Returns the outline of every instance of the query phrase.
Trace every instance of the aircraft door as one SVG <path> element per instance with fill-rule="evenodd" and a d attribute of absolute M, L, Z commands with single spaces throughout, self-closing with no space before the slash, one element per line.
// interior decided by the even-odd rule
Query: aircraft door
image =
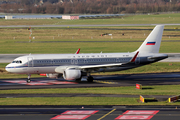
<path fill-rule="evenodd" d="M 33 67 L 33 58 L 31 57 L 26 58 L 28 59 L 28 67 Z"/>
<path fill-rule="evenodd" d="M 78 60 L 76 59 L 71 59 L 71 64 L 78 64 Z"/>
<path fill-rule="evenodd" d="M 76 64 L 78 64 L 78 60 L 76 58 L 75 63 Z"/>
<path fill-rule="evenodd" d="M 88 60 L 86 59 L 84 59 L 84 63 L 88 63 Z"/>
<path fill-rule="evenodd" d="M 71 59 L 71 64 L 74 64 L 74 59 Z"/>

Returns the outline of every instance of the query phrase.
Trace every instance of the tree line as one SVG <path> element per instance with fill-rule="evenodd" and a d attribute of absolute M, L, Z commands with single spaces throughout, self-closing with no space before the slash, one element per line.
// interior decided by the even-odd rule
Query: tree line
<path fill-rule="evenodd" d="M 180 11 L 180 0 L 11 0 L 4 2 L 2 1 L 4 0 L 0 0 L 0 12 L 9 13 L 31 13 L 52 14 L 110 14 L 131 13 L 146 13 L 159 12 Z"/>

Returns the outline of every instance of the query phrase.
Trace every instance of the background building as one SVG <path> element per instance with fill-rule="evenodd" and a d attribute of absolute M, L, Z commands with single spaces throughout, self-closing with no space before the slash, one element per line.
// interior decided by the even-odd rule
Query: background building
<path fill-rule="evenodd" d="M 62 15 L 62 19 L 72 20 L 79 19 L 79 16 L 67 15 Z"/>

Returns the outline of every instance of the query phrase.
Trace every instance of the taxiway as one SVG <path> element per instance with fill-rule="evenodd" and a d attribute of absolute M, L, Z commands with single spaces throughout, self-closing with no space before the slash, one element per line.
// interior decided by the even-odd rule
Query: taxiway
<path fill-rule="evenodd" d="M 180 111 L 179 106 L 128 106 L 0 106 L 0 119 L 3 120 L 74 120 L 72 119 L 81 120 L 117 120 L 121 119 L 126 120 L 124 119 L 133 120 L 141 119 L 156 120 L 161 120 L 159 119 L 168 120 L 172 119 L 175 120 L 179 120 L 180 116 Z"/>
<path fill-rule="evenodd" d="M 88 83 L 84 77 L 81 82 L 67 81 L 66 82 L 63 78 L 57 79 L 52 79 L 44 77 L 38 78 L 33 78 L 31 79 L 31 83 L 27 83 L 26 80 L 28 78 L 14 79 L 0 79 L 0 88 L 1 90 L 6 89 L 32 89 L 39 88 L 37 89 L 44 88 L 71 88 L 90 87 L 109 87 L 128 86 L 135 86 L 136 82 L 137 83 L 147 86 L 154 85 L 175 85 L 180 84 L 180 73 L 153 73 L 149 74 L 136 74 L 116 75 L 99 75 L 93 76 L 94 78 L 94 82 L 92 83 Z"/>

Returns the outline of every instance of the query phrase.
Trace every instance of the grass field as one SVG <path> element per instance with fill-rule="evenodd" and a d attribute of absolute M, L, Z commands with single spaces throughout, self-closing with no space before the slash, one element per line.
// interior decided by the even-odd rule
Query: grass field
<path fill-rule="evenodd" d="M 29 41 L 29 31 L 25 29 L 0 29 L 0 53 L 3 54 L 9 53 L 7 54 L 24 53 L 28 54 L 31 53 L 73 53 L 79 48 L 81 48 L 81 53 L 91 53 L 108 52 L 106 53 L 115 52 L 131 52 L 136 50 L 142 43 L 151 31 L 149 30 L 113 30 L 88 29 L 56 29 L 58 28 L 51 29 L 40 29 L 36 28 L 38 29 L 33 29 L 33 32 L 32 37 L 35 37 L 30 44 Z M 162 42 L 161 46 L 160 51 L 162 53 L 176 53 L 180 52 L 179 48 L 180 42 L 178 41 L 176 42 Z M 173 40 L 179 40 L 179 33 L 180 31 L 164 31 L 163 37 L 162 41 Z M 102 36 L 100 35 L 104 33 L 110 33 L 113 35 L 111 36 Z M 89 41 L 108 41 L 106 42 L 88 42 Z M 122 41 L 136 41 L 134 42 L 120 42 Z M 119 41 L 117 42 L 110 42 L 112 41 Z M 71 42 L 65 42 L 67 41 L 73 41 Z M 80 42 L 74 42 L 76 41 L 82 41 Z M 137 41 L 143 41 L 141 42 L 135 42 Z M 87 42 L 83 42 L 83 41 L 87 41 Z M 121 34 L 124 33 L 124 35 Z M 149 27 L 152 28 L 154 27 Z M 55 42 L 52 41 L 57 41 Z"/>
<path fill-rule="evenodd" d="M 54 97 L 46 98 L 34 97 L 32 98 L 0 98 L 0 105 L 180 105 L 180 102 L 172 103 L 167 103 L 166 101 L 160 102 L 155 102 L 139 103 L 136 101 L 140 98 L 128 98 L 108 97 Z M 150 89 L 137 90 L 136 91 L 135 86 L 131 87 L 111 87 L 91 88 L 63 88 L 57 89 L 59 88 L 53 89 L 34 89 L 28 90 L 30 89 L 16 90 L 2 90 L 1 89 L 0 94 L 50 94 L 62 93 L 64 94 L 73 93 L 100 94 L 119 94 L 140 95 L 176 95 L 180 92 L 179 85 L 163 85 L 159 86 L 143 86 L 143 88 L 152 88 Z"/>
<path fill-rule="evenodd" d="M 0 98 L 0 105 L 180 105 L 180 102 L 170 103 L 165 102 L 167 101 L 159 102 L 154 102 L 140 103 L 136 102 L 140 99 L 136 98 L 126 98 L 108 97 L 52 97 L 46 98 L 34 97 L 30 98 L 31 97 L 27 98 Z"/>
<path fill-rule="evenodd" d="M 158 86 L 143 86 L 144 89 L 143 90 L 139 90 L 135 89 L 135 86 L 116 87 L 107 87 L 83 88 L 61 88 L 43 89 L 34 89 L 28 90 L 30 89 L 11 90 L 2 90 L 1 89 L 0 94 L 66 94 L 71 93 L 88 94 L 118 94 L 135 95 L 170 95 L 175 96 L 173 95 L 178 95 L 179 92 L 180 94 L 180 88 L 179 90 L 180 85 L 160 85 Z"/>

